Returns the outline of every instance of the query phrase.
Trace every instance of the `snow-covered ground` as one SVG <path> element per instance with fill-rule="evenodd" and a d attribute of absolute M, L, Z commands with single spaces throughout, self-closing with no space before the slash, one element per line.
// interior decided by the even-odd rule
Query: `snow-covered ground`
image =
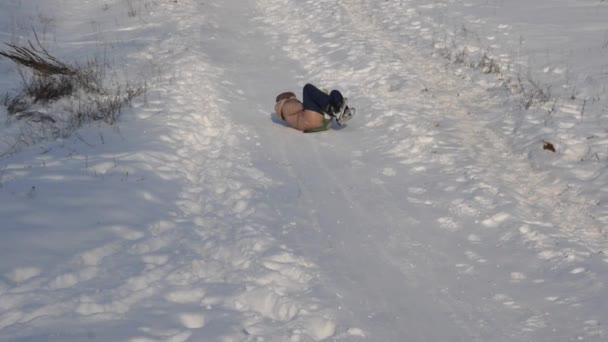
<path fill-rule="evenodd" d="M 135 101 L 114 128 L 91 123 L 70 137 L 27 146 L 22 134 L 32 127 L 10 119 L 1 105 L 0 198 L 0 341 L 526 341 L 605 341 L 608 312 L 607 199 L 608 85 L 608 3 L 599 0 L 493 1 L 254 0 L 250 1 L 140 0 L 75 1 L 71 0 L 0 2 L 0 36 L 3 41 L 26 41 L 33 26 L 54 54 L 71 62 L 103 55 L 119 80 L 146 81 L 146 94 Z M 344 128 L 306 135 L 283 126 L 273 115 L 273 98 L 283 90 L 299 91 L 306 82 L 344 91 L 358 115 Z M 20 81 L 11 61 L 0 58 L 0 93 L 17 88 Z M 545 142 L 555 145 L 556 153 L 542 148 Z"/>

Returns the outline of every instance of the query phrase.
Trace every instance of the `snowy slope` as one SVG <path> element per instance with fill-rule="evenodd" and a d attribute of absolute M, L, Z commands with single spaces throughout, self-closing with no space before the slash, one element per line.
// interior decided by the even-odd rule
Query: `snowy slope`
<path fill-rule="evenodd" d="M 578 63 L 591 54 L 594 68 L 571 68 L 573 84 L 599 98 L 585 112 L 593 121 L 565 120 L 569 108 L 579 114 L 583 102 L 556 97 L 559 110 L 547 114 L 542 103 L 523 110 L 519 95 L 509 90 L 508 75 L 487 74 L 446 57 L 444 44 L 433 39 L 459 26 L 459 12 L 478 36 L 497 23 L 523 34 L 551 36 L 552 23 L 540 21 L 533 27 L 516 25 L 523 11 L 499 1 L 490 14 L 475 2 L 327 0 L 194 1 L 113 0 L 102 3 L 68 0 L 24 1 L 0 5 L 0 28 L 4 37 L 27 36 L 31 23 L 47 22 L 48 36 L 61 58 L 76 59 L 106 53 L 122 79 L 147 79 L 147 94 L 126 111 L 117 127 L 89 125 L 70 138 L 36 144 L 0 159 L 0 341 L 322 341 L 534 341 L 605 340 L 607 267 L 605 145 L 605 78 L 601 72 L 603 48 L 578 56 L 547 43 L 542 47 L 563 61 L 530 67 L 530 73 L 553 73 L 571 57 Z M 307 82 L 344 91 L 358 111 L 346 127 L 316 134 L 306 134 L 284 127 L 272 114 L 274 95 L 285 90 L 298 91 Z M 593 3 L 594 12 L 576 12 L 588 20 L 595 38 L 608 30 L 598 14 L 608 6 Z M 19 78 L 8 61 L 0 60 L 0 91 L 14 88 Z M 522 50 L 518 55 L 505 55 L 502 63 L 518 65 L 522 58 L 537 59 L 533 51 Z M 518 33 L 494 34 L 492 42 L 508 48 Z M 18 135 L 19 123 L 12 122 L 1 129 L 5 140 Z M 559 146 L 556 154 L 542 149 L 543 138 Z M 578 154 L 596 150 L 598 156 L 581 161 Z M 595 44 L 595 40 L 575 38 L 567 44 Z M 545 77 L 541 79 L 556 89 L 562 80 Z M 591 76 L 601 87 L 584 88 Z M 565 17 L 567 1 L 554 8 Z M 454 39 L 452 46 L 471 45 L 470 41 Z"/>

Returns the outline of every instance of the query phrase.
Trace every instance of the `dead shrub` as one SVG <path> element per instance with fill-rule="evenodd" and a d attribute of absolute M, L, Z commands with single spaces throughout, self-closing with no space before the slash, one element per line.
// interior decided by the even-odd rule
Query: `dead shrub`
<path fill-rule="evenodd" d="M 68 135 L 86 122 L 101 121 L 111 124 L 116 123 L 123 108 L 144 92 L 144 88 L 130 83 L 120 85 L 115 74 L 111 80 L 107 79 L 107 63 L 94 58 L 81 65 L 65 63 L 49 53 L 42 45 L 34 31 L 36 43 L 29 42 L 25 47 L 12 44 L 5 44 L 10 48 L 4 51 L 0 50 L 0 55 L 10 59 L 17 64 L 22 81 L 22 89 L 16 93 L 6 93 L 2 99 L 2 103 L 7 109 L 8 114 L 16 119 L 39 125 L 39 130 L 53 133 L 52 137 Z M 61 101 L 59 106 L 54 106 L 53 102 Z"/>
<path fill-rule="evenodd" d="M 498 74 L 501 72 L 500 67 L 496 61 L 485 53 L 484 53 L 477 65 L 477 68 L 482 70 L 483 73 L 488 74 Z"/>
<path fill-rule="evenodd" d="M 60 98 L 71 95 L 75 88 L 74 80 L 71 76 L 59 75 L 40 75 L 34 74 L 29 77 L 22 72 L 21 72 L 23 83 L 23 95 L 24 95 L 32 99 L 33 103 L 42 103 L 54 101 Z"/>

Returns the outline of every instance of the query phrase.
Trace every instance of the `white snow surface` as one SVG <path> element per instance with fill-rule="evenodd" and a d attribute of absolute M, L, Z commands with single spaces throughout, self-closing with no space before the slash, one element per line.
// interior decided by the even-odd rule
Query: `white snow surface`
<path fill-rule="evenodd" d="M 487 1 L 369 0 L 104 0 L 23 0 L 0 2 L 0 40 L 25 43 L 34 27 L 51 52 L 70 62 L 104 55 L 119 80 L 146 80 L 146 95 L 136 99 L 115 127 L 92 123 L 63 139 L 31 139 L 32 126 L 10 118 L 5 107 L 0 105 L 0 341 L 605 341 L 608 337 L 608 235 L 608 93 L 608 2 L 596 0 Z M 298 93 L 307 81 L 328 89 L 341 89 L 358 113 L 346 126 L 306 135 L 281 124 L 272 113 L 276 94 L 289 90 Z M 1 94 L 18 88 L 20 80 L 12 62 L 0 58 Z M 543 91 L 549 100 L 528 97 L 534 89 Z M 545 143 L 554 144 L 555 152 L 543 149 Z"/>

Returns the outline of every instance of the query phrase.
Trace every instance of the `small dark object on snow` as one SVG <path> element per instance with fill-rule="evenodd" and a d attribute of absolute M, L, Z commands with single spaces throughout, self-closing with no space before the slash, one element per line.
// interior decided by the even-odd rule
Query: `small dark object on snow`
<path fill-rule="evenodd" d="M 556 152 L 555 146 L 552 143 L 548 142 L 545 141 L 543 147 L 544 150 L 548 150 L 552 152 Z"/>

